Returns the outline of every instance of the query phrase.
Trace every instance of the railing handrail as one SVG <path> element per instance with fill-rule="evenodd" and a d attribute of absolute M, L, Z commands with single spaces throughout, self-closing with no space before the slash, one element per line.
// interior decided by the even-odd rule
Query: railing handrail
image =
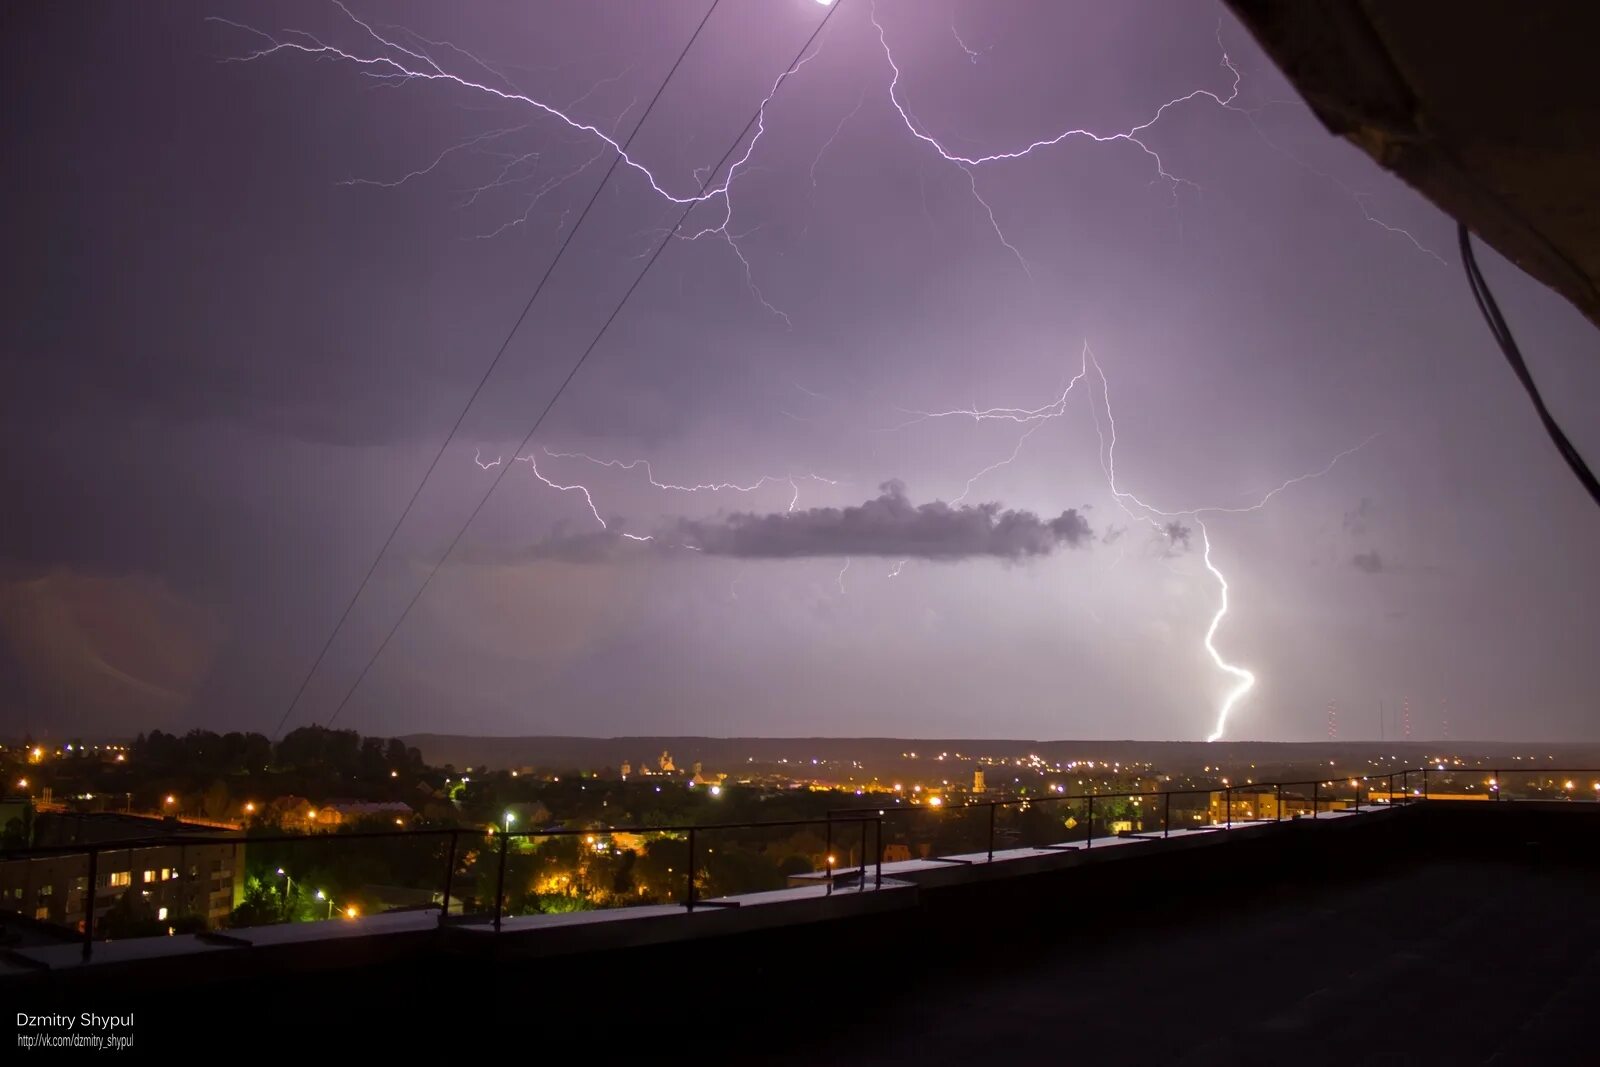
<path fill-rule="evenodd" d="M 0 850 L 0 860 L 9 860 L 174 846 L 199 847 L 304 843 L 309 841 L 402 839 L 473 833 L 527 838 L 591 835 L 678 833 L 819 825 L 843 816 L 858 815 L 866 819 L 891 813 L 936 810 L 923 805 L 905 806 L 893 804 L 833 808 L 818 817 L 780 820 L 685 824 L 612 826 L 603 828 L 481 829 L 471 826 L 407 828 L 397 830 L 257 835 L 244 831 L 226 836 L 189 834 Z M 952 808 L 1006 807 L 1021 804 L 1061 803 L 1075 800 L 1207 795 L 1222 792 L 1245 794 L 1288 787 L 1348 783 L 1353 778 L 1361 784 L 1400 775 L 1442 773 L 1436 764 L 1354 775 L 1336 775 L 1317 778 L 1265 781 L 1192 788 L 1012 796 L 948 806 Z M 1534 769 L 1470 768 L 1499 778 L 1508 774 L 1542 774 L 1551 775 L 1600 773 L 1600 768 L 1544 768 Z M 1447 766 L 1443 771 L 1460 773 L 1470 769 Z"/>

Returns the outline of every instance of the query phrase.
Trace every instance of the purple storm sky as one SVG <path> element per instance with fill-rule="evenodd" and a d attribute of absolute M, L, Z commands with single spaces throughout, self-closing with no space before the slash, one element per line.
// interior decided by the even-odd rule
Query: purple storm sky
<path fill-rule="evenodd" d="M 1215 4 L 842 0 L 815 52 L 767 105 L 764 134 L 733 182 L 727 229 L 670 244 L 532 441 L 535 461 L 512 469 L 338 720 L 364 732 L 1204 738 L 1234 681 L 1203 646 L 1219 599 L 1193 515 L 1171 536 L 1119 507 L 1102 468 L 1103 392 L 1092 365 L 1055 408 L 1092 349 L 1114 403 L 1117 486 L 1163 508 L 1245 507 L 1285 480 L 1339 463 L 1250 512 L 1200 515 L 1231 599 L 1215 645 L 1258 681 L 1231 713 L 1230 738 L 1322 739 L 1328 701 L 1338 702 L 1341 739 L 1378 736 L 1378 702 L 1410 705 L 1413 736 L 1485 739 L 1599 738 L 1600 519 L 1550 447 L 1471 303 L 1446 217 L 1321 127 L 1225 8 Z M 196 726 L 270 731 L 478 378 L 613 157 L 604 140 L 514 99 L 339 56 L 398 58 L 361 24 L 468 80 L 535 99 L 623 141 L 705 11 L 707 3 L 217 3 L 8 6 L 0 18 L 7 274 L 0 320 L 8 515 L 0 541 L 0 732 L 58 736 Z M 323 722 L 679 212 L 638 169 L 618 167 L 289 722 Z M 629 151 L 666 192 L 685 196 L 723 152 L 827 9 L 810 0 L 723 0 Z M 1600 366 L 1593 329 L 1563 301 L 1488 253 L 1484 265 L 1552 406 L 1589 457 L 1599 456 Z M 986 158 L 1076 129 L 1125 132 L 1196 89 L 1131 141 L 1072 137 L 1017 158 L 963 167 L 911 133 L 906 117 L 952 155 Z M 1050 409 L 1034 421 L 917 414 L 994 408 Z M 720 226 L 728 201 L 698 206 L 687 232 Z"/>

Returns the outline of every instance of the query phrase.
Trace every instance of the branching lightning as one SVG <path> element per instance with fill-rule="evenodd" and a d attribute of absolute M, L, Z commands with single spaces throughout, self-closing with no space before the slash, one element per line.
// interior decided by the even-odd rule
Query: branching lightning
<path fill-rule="evenodd" d="M 1111 494 L 1125 514 L 1171 540 L 1182 528 L 1178 520 L 1193 519 L 1202 532 L 1204 566 L 1219 584 L 1219 605 L 1204 636 L 1203 646 L 1216 667 L 1238 680 L 1221 701 L 1208 741 L 1223 737 L 1230 712 L 1255 684 L 1254 672 L 1225 660 L 1214 643 L 1215 636 L 1229 610 L 1229 587 L 1225 576 L 1212 559 L 1209 531 L 1202 517 L 1209 514 L 1242 514 L 1261 510 L 1276 496 L 1295 485 L 1327 475 L 1344 459 L 1365 447 L 1380 435 L 1373 434 L 1357 444 L 1338 453 L 1322 467 L 1287 479 L 1263 492 L 1249 504 L 1207 504 L 1176 511 L 1156 507 L 1118 484 L 1115 462 L 1117 435 L 1106 374 L 1087 343 L 1082 348 L 1080 369 L 1061 396 L 1047 404 L 1032 408 L 1018 407 L 965 408 L 908 412 L 916 417 L 894 428 L 898 429 L 931 419 L 968 418 L 978 421 L 1006 421 L 1028 425 L 1011 456 L 979 472 L 973 480 L 1016 459 L 1023 443 L 1044 421 L 1063 417 L 1073 387 L 1092 369 L 1101 386 L 1098 405 L 1091 392 L 1089 405 L 1099 443 L 1099 461 Z"/>
<path fill-rule="evenodd" d="M 743 234 L 733 233 L 732 187 L 741 170 L 746 167 L 766 132 L 766 110 L 781 83 L 819 55 L 820 48 L 811 51 L 777 77 L 758 107 L 757 118 L 743 152 L 728 167 L 720 182 L 708 184 L 713 175 L 708 175 L 696 192 L 672 192 L 650 167 L 625 150 L 623 144 L 598 126 L 574 117 L 569 111 L 516 89 L 498 70 L 460 46 L 446 45 L 504 83 L 504 88 L 446 68 L 420 43 L 411 48 L 355 15 L 341 0 L 331 1 L 371 42 L 363 51 L 339 47 L 305 31 L 286 31 L 282 37 L 217 15 L 207 19 L 259 36 L 266 44 L 242 55 L 227 58 L 227 62 L 250 62 L 282 53 L 294 53 L 351 64 L 366 76 L 390 83 L 437 83 L 495 101 L 527 108 L 603 145 L 601 156 L 612 152 L 624 166 L 638 174 L 659 199 L 683 207 L 722 201 L 721 221 L 693 232 L 674 235 L 689 242 L 712 236 L 723 240 L 740 260 L 750 292 L 767 311 L 789 323 L 789 317 L 766 299 L 755 282 L 751 264 L 738 243 Z M 471 139 L 443 152 L 429 165 L 393 183 L 369 182 L 395 185 L 433 170 L 448 155 L 504 133 L 492 130 L 483 137 Z M 593 158 L 575 171 L 541 187 L 533 202 L 588 168 Z M 476 192 L 505 183 L 510 168 L 532 157 L 531 153 L 517 157 L 499 177 Z M 496 235 L 526 219 L 526 214 L 485 236 Z M 414 34 L 407 34 L 415 42 L 427 41 Z"/>
<path fill-rule="evenodd" d="M 467 191 L 464 208 L 494 191 L 513 186 L 530 190 L 525 211 L 480 236 L 494 237 L 527 223 L 539 203 L 603 159 L 612 158 L 636 174 L 655 197 L 681 208 L 720 202 L 708 224 L 671 235 L 683 241 L 715 238 L 726 243 L 740 263 L 748 292 L 771 315 L 789 325 L 790 317 L 766 298 L 740 242 L 761 226 L 734 231 L 733 189 L 767 132 L 767 107 L 780 84 L 819 54 L 813 49 L 777 78 L 760 104 L 752 132 L 720 178 L 701 167 L 692 172 L 696 189 L 679 189 L 626 150 L 623 139 L 573 115 L 574 110 L 603 86 L 627 76 L 628 70 L 598 82 L 570 103 L 560 107 L 520 90 L 501 72 L 460 46 L 426 39 L 408 31 L 382 31 L 352 13 L 342 0 L 331 1 L 362 34 L 361 46 L 340 47 L 302 30 L 273 34 L 220 17 L 209 19 L 256 35 L 264 44 L 227 61 L 245 63 L 287 53 L 346 64 L 378 85 L 432 84 L 531 114 L 529 122 L 497 126 L 444 148 L 429 161 L 390 180 L 352 178 L 340 184 L 394 188 L 429 176 L 460 154 L 492 154 L 503 161 L 489 180 Z M 1223 658 L 1214 641 L 1230 606 L 1228 580 L 1214 561 L 1205 516 L 1255 512 L 1290 487 L 1324 475 L 1378 435 L 1338 453 L 1320 469 L 1291 477 L 1245 504 L 1208 504 L 1177 511 L 1161 510 L 1118 484 L 1115 454 L 1117 435 L 1106 375 L 1086 342 L 1078 371 L 1058 397 L 1039 407 L 997 407 L 903 412 L 911 418 L 892 429 L 948 418 L 1011 422 L 1022 430 L 1009 454 L 972 475 L 952 503 L 962 503 L 983 477 L 1016 461 L 1030 437 L 1047 421 L 1064 417 L 1071 394 L 1092 369 L 1100 384 L 1099 403 L 1090 387 L 1088 401 L 1099 443 L 1098 459 L 1112 496 L 1124 513 L 1160 531 L 1184 518 L 1194 520 L 1202 535 L 1204 566 L 1219 586 L 1219 603 L 1202 642 L 1215 667 L 1235 680 L 1218 708 L 1208 741 L 1223 737 L 1230 713 L 1255 685 L 1256 674 Z M 915 116 L 903 98 L 902 73 L 874 5 L 868 16 L 889 69 L 886 98 L 908 134 L 965 174 L 971 196 L 982 209 L 997 239 L 1032 281 L 1033 272 L 1021 249 L 1008 238 L 993 207 L 979 189 L 977 169 L 1022 159 L 1070 141 L 1131 144 L 1151 160 L 1156 176 L 1173 189 L 1194 183 L 1172 171 L 1145 137 L 1170 111 L 1197 100 L 1246 115 L 1262 139 L 1276 149 L 1247 109 L 1238 106 L 1242 74 L 1222 47 L 1220 65 L 1232 79 L 1225 91 L 1198 88 L 1160 104 L 1141 122 L 1117 131 L 1072 127 L 1005 150 L 969 155 L 952 149 Z M 788 485 L 788 512 L 799 507 L 802 480 L 835 487 L 841 483 L 814 473 L 764 474 L 749 482 L 673 482 L 659 478 L 648 459 L 620 460 L 541 448 L 545 459 L 575 461 L 624 472 L 642 472 L 649 486 L 662 492 L 747 494 Z M 508 139 L 551 124 L 594 147 L 582 163 L 552 175 L 540 169 L 541 153 L 503 150 Z M 532 451 L 510 461 L 527 464 L 540 483 L 559 492 L 580 494 L 599 527 L 632 542 L 654 542 L 655 535 L 611 530 L 586 484 L 559 482 L 546 475 Z M 863 108 L 864 95 L 821 145 L 809 168 L 812 188 L 818 187 L 818 165 L 847 124 Z M 1331 179 L 1354 198 L 1368 221 L 1407 238 L 1421 251 L 1445 262 L 1407 231 L 1372 216 L 1362 195 Z M 972 64 L 981 56 L 963 40 L 952 19 L 950 33 Z M 482 471 L 501 466 L 503 456 L 487 462 L 477 451 L 473 460 Z M 852 560 L 847 557 L 835 580 L 842 596 Z M 887 575 L 898 578 L 908 561 L 900 560 Z M 480 71 L 486 76 L 451 69 L 443 63 Z M 668 546 L 699 552 L 695 545 Z"/>

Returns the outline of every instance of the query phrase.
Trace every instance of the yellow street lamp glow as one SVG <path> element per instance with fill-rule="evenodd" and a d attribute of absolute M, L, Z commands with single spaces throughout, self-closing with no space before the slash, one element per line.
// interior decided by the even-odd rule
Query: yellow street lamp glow
<path fill-rule="evenodd" d="M 176 798 L 172 795 L 167 795 L 164 801 L 166 805 L 173 805 Z"/>
<path fill-rule="evenodd" d="M 345 916 L 350 919 L 353 919 L 357 917 L 359 913 L 357 908 L 354 905 L 346 907 L 345 912 Z"/>

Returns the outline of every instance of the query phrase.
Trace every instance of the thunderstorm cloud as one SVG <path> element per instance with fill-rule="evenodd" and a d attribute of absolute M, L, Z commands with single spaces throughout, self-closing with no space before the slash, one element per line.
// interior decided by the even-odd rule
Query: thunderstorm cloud
<path fill-rule="evenodd" d="M 872 556 L 949 560 L 986 557 L 1012 560 L 1047 555 L 1062 546 L 1077 547 L 1091 542 L 1093 531 L 1077 509 L 1068 509 L 1055 518 L 1044 518 L 1024 510 L 1002 510 L 1001 504 L 953 505 L 940 501 L 916 505 L 907 500 L 904 484 L 896 480 L 882 484 L 881 495 L 862 504 L 840 508 L 824 507 L 768 514 L 734 513 L 709 520 L 679 519 L 665 539 L 693 545 L 708 554 L 746 558 L 790 558 Z"/>
<path fill-rule="evenodd" d="M 1384 564 L 1379 554 L 1375 549 L 1367 552 L 1357 553 L 1351 558 L 1351 565 L 1368 574 L 1376 574 L 1384 571 Z"/>
<path fill-rule="evenodd" d="M 574 563 L 595 563 L 647 553 L 688 558 L 695 555 L 758 559 L 877 557 L 951 561 L 986 557 L 1011 561 L 1048 555 L 1061 547 L 1075 548 L 1092 544 L 1095 533 L 1077 509 L 1068 509 L 1055 518 L 1044 518 L 1025 510 L 1006 510 L 997 502 L 957 506 L 940 501 L 916 505 L 907 500 L 904 484 L 896 480 L 882 484 L 880 495 L 859 505 L 814 508 L 771 513 L 736 512 L 705 519 L 678 518 L 663 522 L 651 534 L 621 533 L 621 527 L 575 534 L 562 529 L 514 554 L 516 560 L 552 560 Z M 506 562 L 505 555 L 477 551 L 463 557 L 474 562 Z"/>

